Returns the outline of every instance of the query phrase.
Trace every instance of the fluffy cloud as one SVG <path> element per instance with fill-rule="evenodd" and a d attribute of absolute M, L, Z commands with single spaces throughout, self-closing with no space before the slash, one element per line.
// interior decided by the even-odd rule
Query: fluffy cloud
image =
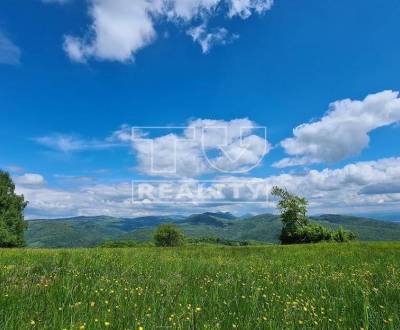
<path fill-rule="evenodd" d="M 390 91 L 384 91 L 376 94 L 368 95 L 364 100 L 360 101 L 347 99 L 334 102 L 330 106 L 330 110 L 318 121 L 300 125 L 293 130 L 294 137 L 286 139 L 280 143 L 288 155 L 293 157 L 286 158 L 274 164 L 277 167 L 283 167 L 316 163 L 334 163 L 358 154 L 369 145 L 369 138 L 368 134 L 375 129 L 393 124 L 400 121 L 400 101 L 398 92 Z"/>
<path fill-rule="evenodd" d="M 389 158 L 373 161 L 350 164 L 338 169 L 312 170 L 302 174 L 289 173 L 261 178 L 249 177 L 221 176 L 217 178 L 218 183 L 211 183 L 209 187 L 203 194 L 206 201 L 217 192 L 222 195 L 218 203 L 203 204 L 204 200 L 193 200 L 193 203 L 179 203 L 162 205 L 146 200 L 136 203 L 132 203 L 132 187 L 131 182 L 125 182 L 101 184 L 86 182 L 79 186 L 75 186 L 73 190 L 61 189 L 52 189 L 45 186 L 17 184 L 17 193 L 23 193 L 29 202 L 28 214 L 38 216 L 47 216 L 95 215 L 134 216 L 150 214 L 175 214 L 179 212 L 190 213 L 208 210 L 241 211 L 271 212 L 274 205 L 273 201 L 249 206 L 243 202 L 254 201 L 251 190 L 241 193 L 239 202 L 232 194 L 232 190 L 216 187 L 222 183 L 242 182 L 255 188 L 260 187 L 269 191 L 274 185 L 284 186 L 291 191 L 305 196 L 309 199 L 311 211 L 321 213 L 347 213 L 377 211 L 381 210 L 390 211 L 400 211 L 400 191 L 398 190 L 400 173 L 400 158 Z M 172 180 L 172 192 L 183 191 L 182 186 L 188 183 Z M 201 182 L 191 178 L 190 184 L 197 184 Z M 260 202 L 266 197 L 261 194 Z M 229 203 L 233 200 L 239 203 Z"/>
<path fill-rule="evenodd" d="M 8 38 L 0 31 L 0 64 L 16 65 L 20 63 L 21 53 L 20 49 Z"/>
<path fill-rule="evenodd" d="M 45 184 L 45 180 L 43 176 L 39 174 L 31 173 L 26 173 L 26 174 L 19 176 L 14 177 L 14 180 L 16 184 L 24 186 L 26 185 L 31 186 L 41 185 Z"/>
<path fill-rule="evenodd" d="M 226 17 L 238 16 L 244 19 L 249 17 L 254 12 L 260 14 L 271 9 L 274 0 L 134 0 L 90 0 L 90 9 L 89 13 L 93 21 L 89 31 L 82 37 L 66 35 L 64 43 L 64 49 L 72 60 L 79 62 L 84 62 L 91 58 L 102 60 L 121 61 L 119 62 L 133 61 L 135 55 L 139 50 L 153 42 L 157 36 L 156 27 L 157 22 L 164 20 L 174 23 L 180 27 L 184 26 L 188 29 L 188 33 L 194 41 L 200 44 L 204 53 L 208 52 L 213 45 L 224 44 L 233 40 L 236 36 L 231 34 L 224 28 L 218 28 L 207 33 L 206 24 L 213 16 L 223 13 L 228 10 Z M 200 21 L 201 25 L 194 28 L 190 25 Z"/>
<path fill-rule="evenodd" d="M 132 146 L 139 162 L 139 169 L 143 174 L 168 177 L 194 177 L 213 172 L 244 173 L 259 165 L 265 155 L 269 152 L 271 147 L 266 138 L 264 128 L 257 127 L 255 123 L 247 119 L 237 119 L 229 121 L 202 119 L 197 119 L 188 123 L 187 127 L 183 128 L 178 132 L 168 131 L 163 135 L 154 138 L 146 135 L 133 136 Z M 117 137 L 124 141 L 128 139 L 127 126 L 113 134 L 113 138 Z"/>
<path fill-rule="evenodd" d="M 268 178 L 269 185 L 279 185 L 284 186 L 297 193 L 307 196 L 310 200 L 310 205 L 312 209 L 324 212 L 353 212 L 357 210 L 365 212 L 379 207 L 400 209 L 400 195 L 394 191 L 385 190 L 378 191 L 378 190 L 366 192 L 369 187 L 390 185 L 394 182 L 399 182 L 400 168 L 400 158 L 389 158 L 373 161 L 356 163 L 347 165 L 339 169 L 325 169 L 320 171 L 312 170 L 302 175 L 284 174 Z"/>
<path fill-rule="evenodd" d="M 131 146 L 138 162 L 137 169 L 144 174 L 156 176 L 189 178 L 199 176 L 208 173 L 245 173 L 260 165 L 263 158 L 270 151 L 271 146 L 267 140 L 265 127 L 259 127 L 247 118 L 228 121 L 221 120 L 199 119 L 190 121 L 187 126 L 178 128 L 170 127 L 143 130 L 127 125 L 123 125 L 104 140 L 92 139 L 85 139 L 78 136 L 58 134 L 34 138 L 34 141 L 48 148 L 65 153 L 76 152 L 88 150 L 100 150 L 124 146 Z M 151 137 L 153 133 L 159 134 L 155 137 Z"/>

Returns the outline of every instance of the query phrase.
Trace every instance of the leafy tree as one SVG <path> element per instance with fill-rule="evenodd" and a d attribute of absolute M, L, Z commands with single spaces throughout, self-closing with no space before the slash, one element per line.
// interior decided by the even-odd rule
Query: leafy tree
<path fill-rule="evenodd" d="M 290 240 L 290 235 L 300 228 L 305 226 L 309 224 L 307 217 L 307 209 L 308 201 L 304 198 L 300 197 L 288 192 L 286 189 L 275 186 L 272 190 L 272 194 L 280 199 L 278 203 L 278 207 L 281 213 L 281 218 L 283 225 L 282 235 Z"/>
<path fill-rule="evenodd" d="M 24 236 L 24 232 L 28 226 L 24 220 L 23 211 L 27 204 L 24 200 L 24 196 L 20 196 L 15 193 L 15 185 L 7 172 L 0 171 L 0 247 L 19 247 L 25 245 Z"/>
<path fill-rule="evenodd" d="M 280 215 L 283 225 L 280 236 L 281 244 L 308 243 L 314 243 L 324 241 L 329 241 L 344 242 L 356 239 L 356 235 L 354 233 L 344 230 L 341 226 L 337 232 L 314 223 L 310 223 L 307 217 L 307 207 L 308 203 L 306 199 L 295 195 L 282 188 L 274 186 L 272 190 L 272 195 L 279 197 L 278 207 L 280 210 Z"/>
<path fill-rule="evenodd" d="M 181 231 L 176 224 L 161 224 L 157 229 L 154 238 L 156 246 L 167 247 L 171 247 L 183 245 L 184 237 Z"/>

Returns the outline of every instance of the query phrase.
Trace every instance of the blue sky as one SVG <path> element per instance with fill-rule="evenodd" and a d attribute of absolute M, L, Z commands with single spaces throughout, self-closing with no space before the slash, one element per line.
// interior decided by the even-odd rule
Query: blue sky
<path fill-rule="evenodd" d="M 232 173 L 235 177 L 266 180 L 270 184 L 280 184 L 309 196 L 313 212 L 397 212 L 400 208 L 399 102 L 396 92 L 400 90 L 400 45 L 398 41 L 400 4 L 397 0 L 375 1 L 262 0 L 258 1 L 204 0 L 138 1 L 132 6 L 129 1 L 29 0 L 19 3 L 13 0 L 3 0 L 0 5 L 0 140 L 0 166 L 13 174 L 19 190 L 31 201 L 27 216 L 58 216 L 82 214 L 102 214 L 129 215 L 172 212 L 162 207 L 123 206 L 120 201 L 127 195 L 114 188 L 136 179 L 165 179 L 165 175 L 154 175 L 148 171 L 142 148 L 123 139 L 117 133 L 128 132 L 132 126 L 182 126 L 208 123 L 235 129 L 236 120 L 248 118 L 250 125 L 267 127 L 268 151 L 261 153 L 254 148 L 252 156 L 263 156 L 263 162 L 244 175 Z M 185 170 L 172 179 L 216 179 L 223 175 L 217 171 L 190 171 L 191 164 L 185 164 Z M 260 211 L 239 204 L 214 207 L 235 212 Z M 191 158 L 193 150 L 184 149 L 181 158 Z M 292 129 L 311 122 L 316 124 L 300 128 L 295 137 Z M 198 211 L 201 207 L 189 206 L 183 212 Z M 353 99 L 330 107 L 330 103 L 348 99 Z M 103 193 L 113 187 L 116 195 Z M 92 192 L 93 199 L 82 202 Z"/>

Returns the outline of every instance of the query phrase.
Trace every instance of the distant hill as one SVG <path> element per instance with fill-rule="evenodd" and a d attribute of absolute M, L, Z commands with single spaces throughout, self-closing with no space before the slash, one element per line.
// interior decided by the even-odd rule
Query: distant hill
<path fill-rule="evenodd" d="M 80 217 L 57 219 L 46 219 L 30 220 L 26 237 L 29 246 L 34 247 L 88 247 L 97 245 L 106 240 L 130 239 L 140 241 L 146 241 L 151 240 L 155 229 L 159 224 L 173 222 L 180 226 L 186 236 L 195 238 L 208 236 L 240 241 L 249 240 L 274 243 L 278 242 L 278 237 L 281 227 L 279 216 L 268 214 L 238 218 L 229 213 L 217 213 L 207 212 L 202 214 L 195 214 L 188 217 L 170 216 L 149 216 L 134 218 L 119 218 L 103 216 L 91 217 Z M 357 233 L 360 240 L 400 240 L 400 223 L 376 220 L 360 217 L 337 215 L 321 215 L 314 217 L 310 220 L 332 228 L 342 226 Z"/>
<path fill-rule="evenodd" d="M 224 227 L 228 225 L 230 225 L 231 224 L 225 220 L 235 220 L 236 218 L 230 213 L 229 212 L 225 213 L 219 212 L 221 213 L 217 213 L 205 212 L 207 213 L 200 214 L 196 214 L 192 215 L 187 218 L 180 221 L 177 223 L 181 223 L 195 225 L 206 225 L 218 227 Z"/>
<path fill-rule="evenodd" d="M 85 247 L 97 245 L 106 240 L 115 239 L 133 230 L 157 226 L 162 223 L 172 222 L 177 221 L 178 217 L 149 216 L 134 218 L 119 218 L 103 216 L 98 216 L 94 217 L 79 217 L 56 219 L 40 219 L 28 221 L 28 229 L 26 235 L 26 239 L 29 246 L 36 247 Z"/>

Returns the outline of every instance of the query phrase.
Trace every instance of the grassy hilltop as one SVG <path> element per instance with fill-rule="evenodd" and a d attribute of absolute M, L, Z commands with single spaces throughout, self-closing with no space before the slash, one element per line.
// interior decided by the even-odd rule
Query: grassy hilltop
<path fill-rule="evenodd" d="M 330 244 L 250 247 L 219 247 L 193 246 L 165 249 L 146 247 L 126 249 L 62 249 L 56 250 L 34 249 L 0 250 L 0 329 L 121 329 L 298 329 L 310 328 L 321 329 L 400 329 L 400 289 L 400 243 L 373 243 Z"/>

